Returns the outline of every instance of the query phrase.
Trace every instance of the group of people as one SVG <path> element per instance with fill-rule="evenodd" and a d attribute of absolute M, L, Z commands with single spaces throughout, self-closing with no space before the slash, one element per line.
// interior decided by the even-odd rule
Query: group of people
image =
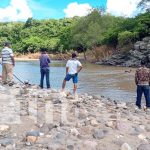
<path fill-rule="evenodd" d="M 66 84 L 66 81 L 70 81 L 68 80 L 72 79 L 74 86 L 73 90 L 74 94 L 76 93 L 78 80 L 78 74 L 81 70 L 82 69 L 82 65 L 80 61 L 76 59 L 78 58 L 77 57 L 76 53 L 72 53 L 72 57 L 71 59 L 67 61 L 66 68 L 66 75 L 63 81 L 62 88 L 62 90 L 63 92 Z M 46 84 L 48 89 L 50 88 L 49 71 L 49 63 L 51 63 L 51 61 L 46 51 L 46 48 L 41 48 L 41 55 L 39 59 L 40 61 L 40 68 L 41 76 L 40 87 L 43 88 L 44 75 L 45 77 L 46 75 Z"/>
<path fill-rule="evenodd" d="M 146 108 L 149 109 L 150 109 L 150 69 L 146 67 L 146 61 L 142 60 L 141 61 L 141 66 L 136 70 L 135 77 L 135 82 L 137 86 L 137 94 L 136 105 L 138 109 L 141 109 L 141 102 L 142 94 L 144 93 L 145 98 L 146 102 Z M 6 84 L 13 85 L 13 68 L 15 65 L 14 55 L 12 50 L 10 47 L 10 43 L 6 42 L 4 45 L 4 47 L 1 54 L 2 56 L 2 80 L 3 84 Z M 71 59 L 67 61 L 66 68 L 66 75 L 63 81 L 62 86 L 62 91 L 64 90 L 66 83 L 67 80 L 68 82 L 71 78 L 72 79 L 74 86 L 73 90 L 74 94 L 76 93 L 78 80 L 78 74 L 81 70 L 82 69 L 82 65 L 80 61 L 76 59 L 78 58 L 77 57 L 76 53 L 72 53 L 72 57 Z M 47 53 L 47 49 L 45 48 L 41 48 L 41 54 L 39 59 L 40 61 L 40 70 L 41 74 L 40 87 L 43 88 L 44 77 L 46 77 L 46 81 L 47 89 L 52 88 L 50 87 L 49 72 L 49 65 L 51 62 L 51 61 Z"/>
<path fill-rule="evenodd" d="M 10 86 L 14 84 L 13 79 L 13 68 L 15 65 L 14 55 L 9 42 L 5 42 L 4 47 L 2 50 L 1 54 L 2 58 L 2 83 L 10 85 Z M 77 89 L 78 78 L 78 74 L 81 70 L 82 69 L 82 65 L 80 61 L 76 59 L 78 58 L 77 57 L 76 53 L 72 53 L 72 57 L 71 59 L 67 61 L 66 68 L 66 75 L 63 81 L 62 87 L 62 91 L 64 91 L 66 83 L 67 80 L 68 82 L 71 78 L 72 79 L 74 86 L 73 90 L 74 94 L 76 93 Z M 47 49 L 45 48 L 41 48 L 41 54 L 39 58 L 40 64 L 40 69 L 41 77 L 40 82 L 40 86 L 43 90 L 44 78 L 45 76 L 46 78 L 46 83 L 47 89 L 52 88 L 50 87 L 49 72 L 49 65 L 51 62 L 51 61 L 47 53 Z"/>

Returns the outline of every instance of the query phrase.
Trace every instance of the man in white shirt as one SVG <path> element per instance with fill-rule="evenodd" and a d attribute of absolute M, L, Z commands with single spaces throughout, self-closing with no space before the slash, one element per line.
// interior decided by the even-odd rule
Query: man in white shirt
<path fill-rule="evenodd" d="M 13 68 L 15 65 L 14 55 L 12 49 L 10 48 L 10 44 L 9 42 L 5 42 L 4 47 L 2 50 L 1 54 L 2 56 L 2 81 L 4 84 L 8 84 L 7 83 L 11 85 L 12 85 L 13 81 Z"/>
<path fill-rule="evenodd" d="M 74 94 L 76 93 L 78 80 L 78 74 L 81 70 L 82 68 L 82 64 L 76 59 L 77 55 L 74 53 L 72 53 L 72 59 L 68 60 L 66 66 L 66 76 L 63 82 L 62 87 L 62 91 L 64 90 L 66 83 L 66 81 L 68 81 L 72 78 L 74 85 L 74 91 L 73 89 Z"/>

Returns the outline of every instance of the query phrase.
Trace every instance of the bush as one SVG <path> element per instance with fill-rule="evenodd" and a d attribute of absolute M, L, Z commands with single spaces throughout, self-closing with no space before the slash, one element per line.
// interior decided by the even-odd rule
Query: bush
<path fill-rule="evenodd" d="M 136 42 L 136 40 L 138 37 L 138 33 L 134 32 L 126 31 L 124 31 L 118 34 L 118 40 L 119 46 L 124 46 L 128 44 L 133 43 L 135 40 Z"/>

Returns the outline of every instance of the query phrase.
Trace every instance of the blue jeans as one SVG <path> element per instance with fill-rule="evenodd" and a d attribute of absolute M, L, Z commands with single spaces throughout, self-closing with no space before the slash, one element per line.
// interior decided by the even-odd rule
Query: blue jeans
<path fill-rule="evenodd" d="M 144 93 L 145 98 L 146 102 L 146 107 L 150 107 L 150 92 L 149 85 L 137 85 L 137 97 L 136 104 L 140 109 L 141 107 L 141 102 L 142 94 Z"/>
<path fill-rule="evenodd" d="M 46 82 L 47 88 L 50 88 L 49 73 L 49 69 L 47 68 L 43 68 L 39 71 L 41 72 L 41 76 L 40 87 L 43 88 L 44 75 L 45 77 L 46 75 Z"/>

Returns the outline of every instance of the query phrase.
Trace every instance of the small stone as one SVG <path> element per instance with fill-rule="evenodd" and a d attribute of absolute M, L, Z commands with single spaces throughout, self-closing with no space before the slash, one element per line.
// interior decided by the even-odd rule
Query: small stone
<path fill-rule="evenodd" d="M 143 125 L 138 126 L 141 128 L 139 129 L 145 130 L 145 126 Z"/>
<path fill-rule="evenodd" d="M 145 142 L 146 138 L 145 135 L 141 134 L 139 134 L 138 137 L 140 140 L 144 140 Z"/>
<path fill-rule="evenodd" d="M 26 134 L 26 138 L 28 136 L 33 136 L 37 137 L 40 136 L 40 132 L 38 131 L 30 131 L 32 132 L 27 132 Z"/>
<path fill-rule="evenodd" d="M 55 89 L 53 89 L 52 88 L 51 93 L 57 93 L 59 92 Z"/>
<path fill-rule="evenodd" d="M 127 106 L 125 102 L 123 103 L 117 103 L 117 107 L 120 108 L 128 109 L 127 108 Z"/>
<path fill-rule="evenodd" d="M 10 127 L 7 125 L 0 125 L 0 132 L 4 132 L 9 130 Z"/>
<path fill-rule="evenodd" d="M 127 132 L 131 129 L 130 124 L 126 121 L 128 120 L 119 120 L 118 122 L 117 120 L 116 128 L 121 131 Z"/>
<path fill-rule="evenodd" d="M 117 118 L 117 116 L 115 115 L 111 115 L 110 118 L 116 120 Z"/>
<path fill-rule="evenodd" d="M 96 150 L 97 142 L 88 140 L 84 142 L 83 145 L 84 149 L 89 150 Z"/>
<path fill-rule="evenodd" d="M 49 132 L 49 128 L 47 124 L 44 124 L 40 129 L 40 131 L 46 134 Z"/>
<path fill-rule="evenodd" d="M 28 141 L 26 142 L 34 143 L 39 139 L 35 136 L 27 136 L 26 140 Z"/>
<path fill-rule="evenodd" d="M 61 100 L 57 99 L 58 100 L 54 100 L 53 103 L 54 104 L 61 104 L 62 103 Z"/>
<path fill-rule="evenodd" d="M 15 144 L 11 145 L 7 145 L 6 148 L 8 150 L 15 150 L 16 148 L 15 149 Z"/>
<path fill-rule="evenodd" d="M 150 132 L 150 126 L 148 124 L 145 128 L 146 131 L 149 132 Z"/>
<path fill-rule="evenodd" d="M 132 128 L 134 129 L 131 129 L 131 131 L 130 135 L 138 135 L 139 133 L 139 132 L 136 128 Z"/>
<path fill-rule="evenodd" d="M 90 122 L 92 126 L 96 127 L 97 126 L 99 125 L 97 121 L 95 120 L 91 120 L 91 122 Z"/>
<path fill-rule="evenodd" d="M 87 117 L 87 112 L 85 111 L 81 111 L 80 113 L 79 111 L 78 118 L 81 120 L 88 118 Z"/>
<path fill-rule="evenodd" d="M 53 98 L 50 94 L 49 96 L 45 97 L 45 101 L 53 100 Z"/>
<path fill-rule="evenodd" d="M 105 136 L 105 134 L 103 130 L 99 129 L 94 129 L 93 137 L 96 139 L 103 139 Z"/>
<path fill-rule="evenodd" d="M 46 138 L 51 138 L 52 136 L 53 135 L 48 135 L 50 134 L 46 135 Z"/>
<path fill-rule="evenodd" d="M 72 145 L 68 145 L 67 148 L 69 150 L 74 150 L 74 146 Z"/>
<path fill-rule="evenodd" d="M 20 116 L 25 116 L 29 115 L 29 113 L 25 111 L 21 111 L 20 114 Z"/>
<path fill-rule="evenodd" d="M 69 95 L 68 94 L 67 99 L 73 99 L 76 98 L 72 95 Z"/>
<path fill-rule="evenodd" d="M 48 124 L 47 124 L 50 132 L 53 128 L 57 128 L 58 125 Z"/>
<path fill-rule="evenodd" d="M 63 141 L 66 137 L 66 134 L 59 132 L 58 132 L 55 137 L 56 141 L 57 140 Z"/>
<path fill-rule="evenodd" d="M 130 146 L 126 143 L 125 143 L 121 146 L 121 150 L 132 150 Z"/>
<path fill-rule="evenodd" d="M 142 144 L 136 149 L 139 150 L 150 150 L 150 144 Z"/>
<path fill-rule="evenodd" d="M 117 128 L 116 127 L 116 123 L 113 121 L 107 121 L 105 125 L 108 127 L 112 128 L 113 129 Z"/>
<path fill-rule="evenodd" d="M 71 133 L 76 136 L 78 136 L 80 134 L 78 130 L 76 128 L 72 128 L 74 129 L 71 129 Z"/>
<path fill-rule="evenodd" d="M 31 146 L 31 143 L 30 142 L 26 142 L 25 145 L 30 146 Z"/>
<path fill-rule="evenodd" d="M 0 139 L 0 144 L 5 147 L 9 145 L 13 145 L 14 143 L 15 142 L 11 139 L 6 138 L 1 140 Z"/>
<path fill-rule="evenodd" d="M 85 122 L 84 120 L 85 125 L 87 126 L 91 124 L 90 120 L 86 120 Z"/>
<path fill-rule="evenodd" d="M 38 98 L 43 98 L 44 96 L 40 94 L 39 93 Z"/>

